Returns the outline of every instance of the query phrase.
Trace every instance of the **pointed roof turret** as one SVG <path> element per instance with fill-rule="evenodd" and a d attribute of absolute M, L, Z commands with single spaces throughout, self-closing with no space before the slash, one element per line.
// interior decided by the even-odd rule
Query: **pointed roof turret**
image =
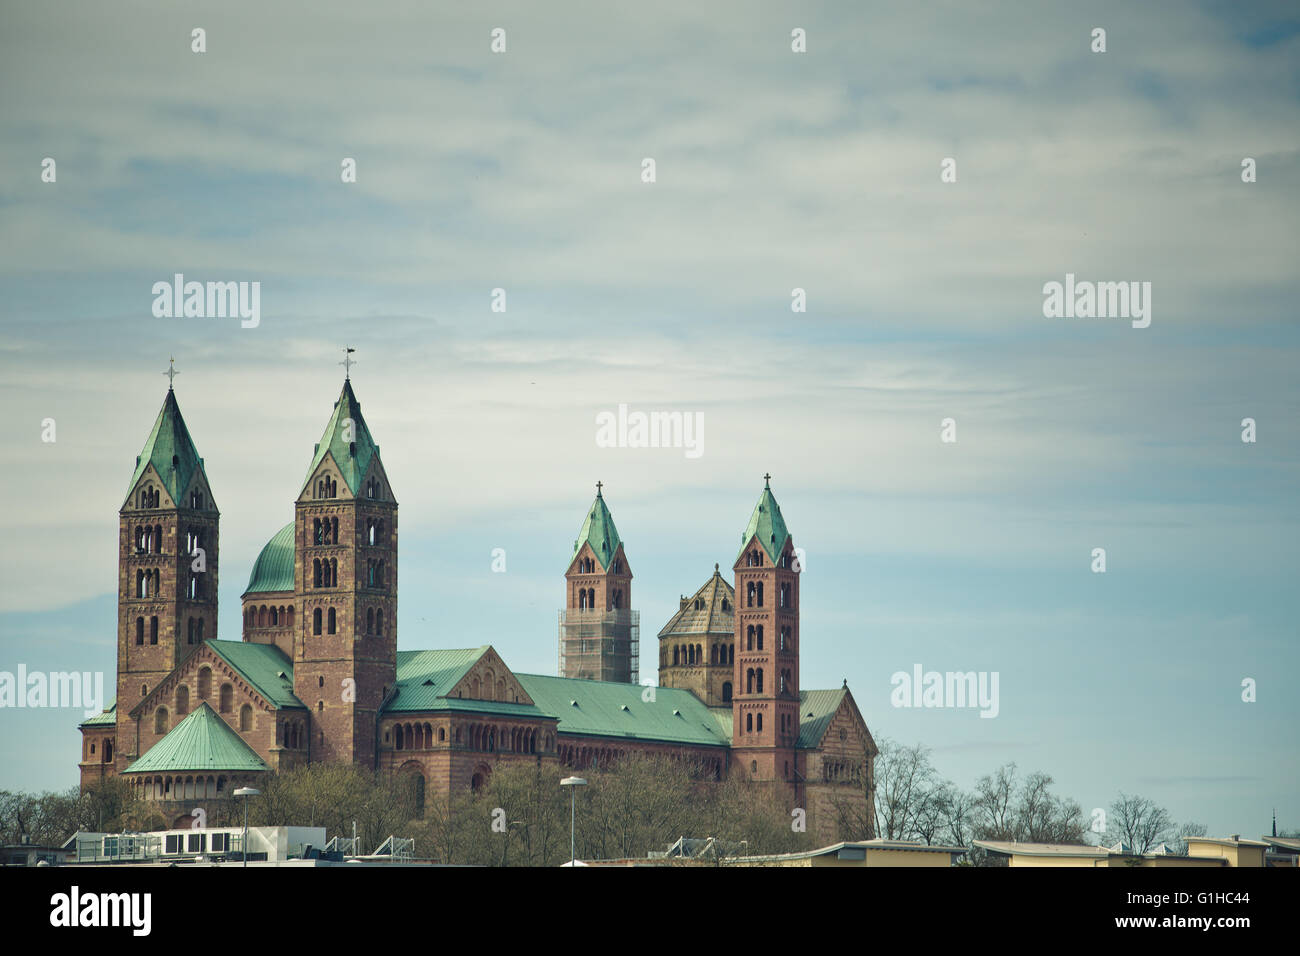
<path fill-rule="evenodd" d="M 571 560 L 576 557 L 584 541 L 590 544 L 603 570 L 608 570 L 611 561 L 620 546 L 621 541 L 610 512 L 603 498 L 602 489 L 603 483 L 597 481 L 597 494 L 580 530 L 579 537 L 575 542 Z"/>
<path fill-rule="evenodd" d="M 742 547 L 738 553 L 737 560 L 751 538 L 756 536 L 772 562 L 776 562 L 790 536 L 779 507 L 770 489 L 770 474 L 765 474 L 765 487 L 746 528 L 741 537 Z"/>
<path fill-rule="evenodd" d="M 327 452 L 332 455 L 353 495 L 359 495 L 362 482 L 372 459 L 379 456 L 379 447 L 374 441 L 362 416 L 359 403 L 352 389 L 349 378 L 345 380 L 341 393 L 315 451 L 301 490 L 305 489 Z"/>
<path fill-rule="evenodd" d="M 162 407 L 137 461 L 127 492 L 127 499 L 149 465 L 153 466 L 173 501 L 179 504 L 182 496 L 197 470 L 206 478 L 202 460 L 190 435 L 181 413 L 173 390 L 169 388 Z"/>

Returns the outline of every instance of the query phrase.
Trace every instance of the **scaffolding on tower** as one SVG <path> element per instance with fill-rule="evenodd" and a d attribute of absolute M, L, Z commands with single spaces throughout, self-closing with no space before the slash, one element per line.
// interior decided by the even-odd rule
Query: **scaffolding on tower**
<path fill-rule="evenodd" d="M 558 672 L 560 676 L 605 681 L 639 684 L 640 651 L 639 628 L 639 611 L 627 609 L 604 610 L 560 610 L 558 634 Z"/>

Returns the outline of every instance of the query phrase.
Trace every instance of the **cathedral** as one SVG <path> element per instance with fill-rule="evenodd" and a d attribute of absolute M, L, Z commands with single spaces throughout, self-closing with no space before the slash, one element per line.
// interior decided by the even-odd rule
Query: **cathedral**
<path fill-rule="evenodd" d="M 369 769 L 411 774 L 418 797 L 481 788 L 502 764 L 528 762 L 562 775 L 638 753 L 669 754 L 698 763 L 715 779 L 737 774 L 789 809 L 806 809 L 808 831 L 830 840 L 874 837 L 874 833 L 838 833 L 834 807 L 856 806 L 855 818 L 868 819 L 875 744 L 848 688 L 800 689 L 799 556 L 766 477 L 726 580 L 719 566 L 658 633 L 658 686 L 639 683 L 639 615 L 632 607 L 632 564 L 599 482 L 567 560 L 559 625 L 559 676 L 514 673 L 491 645 L 456 649 L 398 650 L 398 503 L 350 380 L 346 378 L 293 502 L 293 520 L 272 535 L 253 564 L 243 596 L 240 640 L 218 639 L 219 508 L 171 386 L 136 463 L 119 514 L 116 700 L 101 714 L 82 722 L 81 786 L 119 774 L 170 817 L 188 826 L 191 810 L 278 771 L 321 761 L 349 761 Z"/>

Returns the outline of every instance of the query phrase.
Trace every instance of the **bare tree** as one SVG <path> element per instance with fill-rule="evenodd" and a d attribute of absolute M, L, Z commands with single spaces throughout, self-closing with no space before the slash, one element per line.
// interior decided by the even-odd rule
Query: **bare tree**
<path fill-rule="evenodd" d="M 1121 793 L 1110 806 L 1107 821 L 1107 840 L 1125 843 L 1137 854 L 1146 853 L 1169 837 L 1174 828 L 1174 822 L 1166 810 L 1149 798 Z"/>
<path fill-rule="evenodd" d="M 1179 826 L 1175 838 L 1174 846 L 1178 855 L 1186 856 L 1190 852 L 1185 838 L 1189 837 L 1206 836 L 1207 828 L 1204 824 L 1193 822 L 1188 822 Z"/>
<path fill-rule="evenodd" d="M 944 783 L 930 762 L 929 750 L 920 744 L 908 747 L 888 738 L 878 740 L 879 751 L 875 764 L 875 835 L 888 839 L 926 839 L 923 832 L 933 835 L 937 827 L 932 806 Z"/>

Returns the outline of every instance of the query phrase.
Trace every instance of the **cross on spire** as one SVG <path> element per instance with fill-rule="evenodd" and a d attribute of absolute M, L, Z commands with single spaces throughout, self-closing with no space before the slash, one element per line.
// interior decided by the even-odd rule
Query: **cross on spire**
<path fill-rule="evenodd" d="M 602 497 L 601 488 L 602 490 L 603 484 L 600 480 L 596 484 L 598 498 Z"/>
<path fill-rule="evenodd" d="M 764 477 L 765 481 L 765 488 L 770 488 L 770 480 L 771 476 L 770 473 L 765 473 Z"/>
<path fill-rule="evenodd" d="M 174 357 L 169 357 L 169 369 L 162 374 L 166 375 L 169 379 L 169 391 L 173 390 L 175 376 L 180 373 L 174 369 Z"/>
<path fill-rule="evenodd" d="M 345 359 L 341 362 L 337 364 L 345 365 L 345 380 L 350 380 L 350 365 L 357 363 L 349 357 L 357 349 L 350 347 L 344 347 L 345 355 Z"/>

